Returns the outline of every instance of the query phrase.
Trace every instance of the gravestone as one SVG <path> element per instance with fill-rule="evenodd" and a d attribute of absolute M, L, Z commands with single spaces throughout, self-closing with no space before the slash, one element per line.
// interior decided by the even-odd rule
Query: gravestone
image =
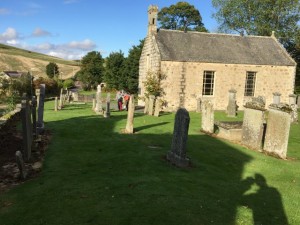
<path fill-rule="evenodd" d="M 210 133 L 214 133 L 214 113 L 213 104 L 212 102 L 208 100 L 204 100 L 203 102 L 202 100 L 202 119 L 201 130 L 204 132 Z"/>
<path fill-rule="evenodd" d="M 149 99 L 145 97 L 145 101 L 144 114 L 147 114 L 149 110 Z"/>
<path fill-rule="evenodd" d="M 236 93 L 237 91 L 233 89 L 230 89 L 229 92 L 229 99 L 227 109 L 227 116 L 230 117 L 236 117 L 237 115 L 237 109 L 238 107 L 236 103 Z"/>
<path fill-rule="evenodd" d="M 101 85 L 99 85 L 97 86 L 96 101 L 95 112 L 98 114 L 102 114 L 103 112 L 102 107 L 101 92 Z"/>
<path fill-rule="evenodd" d="M 269 112 L 268 116 L 266 133 L 264 147 L 264 151 L 269 154 L 285 159 L 287 154 L 288 141 L 289 137 L 291 116 L 290 114 L 292 110 L 288 104 L 282 104 L 275 105 L 273 104 L 269 106 Z"/>
<path fill-rule="evenodd" d="M 59 107 L 60 111 L 63 107 L 63 90 L 61 87 L 60 96 Z"/>
<path fill-rule="evenodd" d="M 261 97 L 256 97 L 258 98 L 253 97 L 251 102 L 247 102 L 244 107 L 244 114 L 242 132 L 242 144 L 248 147 L 249 148 L 260 151 L 262 148 L 262 144 L 264 129 L 265 111 L 265 102 L 263 98 Z"/>
<path fill-rule="evenodd" d="M 273 92 L 273 104 L 276 104 L 274 105 L 279 104 L 280 104 L 280 98 L 281 94 L 279 92 L 275 92 L 274 94 Z"/>
<path fill-rule="evenodd" d="M 37 108 L 39 105 L 40 93 L 40 89 L 35 89 L 35 93 L 37 100 L 36 98 L 37 102 Z"/>
<path fill-rule="evenodd" d="M 58 97 L 55 97 L 54 107 L 54 111 L 58 111 Z"/>
<path fill-rule="evenodd" d="M 36 116 L 37 118 L 36 113 L 37 103 L 36 98 L 34 95 L 32 98 L 31 108 L 32 120 L 32 130 L 33 136 L 36 140 L 37 136 L 37 120 Z"/>
<path fill-rule="evenodd" d="M 106 103 L 106 109 L 104 113 L 104 117 L 107 118 L 111 117 L 110 116 L 110 93 L 107 94 Z"/>
<path fill-rule="evenodd" d="M 154 116 L 159 117 L 159 114 L 161 110 L 162 104 L 161 98 L 159 97 L 157 97 L 155 101 L 155 105 Z"/>
<path fill-rule="evenodd" d="M 22 180 L 26 179 L 27 173 L 24 162 L 22 154 L 20 151 L 17 151 L 15 154 L 16 158 L 16 162 L 19 170 L 20 172 L 20 177 Z"/>
<path fill-rule="evenodd" d="M 148 114 L 149 115 L 151 115 L 152 117 L 154 109 L 155 96 L 154 95 L 150 95 L 149 98 Z"/>
<path fill-rule="evenodd" d="M 197 98 L 197 105 L 196 112 L 201 112 L 201 102 L 202 102 L 201 98 Z"/>
<path fill-rule="evenodd" d="M 92 100 L 92 110 L 95 110 L 96 104 L 96 99 L 94 97 Z"/>
<path fill-rule="evenodd" d="M 127 121 L 125 131 L 127 133 L 131 133 L 131 135 L 134 131 L 134 125 L 133 127 L 134 117 L 135 106 L 134 103 L 134 95 L 130 95 L 129 103 L 128 108 Z"/>
<path fill-rule="evenodd" d="M 296 103 L 297 97 L 298 96 L 294 94 L 290 94 L 289 97 L 289 105 L 297 104 Z"/>
<path fill-rule="evenodd" d="M 299 109 L 300 107 L 300 95 L 298 95 L 297 100 L 297 105 Z"/>
<path fill-rule="evenodd" d="M 44 113 L 44 107 L 45 91 L 45 84 L 40 84 L 40 96 L 38 109 L 38 113 L 37 126 L 38 134 L 41 134 L 43 132 L 44 128 L 44 123 L 43 119 Z"/>
<path fill-rule="evenodd" d="M 291 122 L 293 123 L 297 123 L 298 121 L 298 105 L 296 104 L 297 96 L 297 95 L 292 94 L 290 95 L 289 96 L 289 104 L 292 110 L 291 115 Z"/>
<path fill-rule="evenodd" d="M 72 92 L 72 97 L 74 102 L 78 102 L 78 92 Z"/>
<path fill-rule="evenodd" d="M 187 148 L 187 144 L 189 125 L 190 119 L 188 111 L 184 108 L 179 108 L 176 113 L 174 126 L 173 137 L 171 146 L 171 150 L 167 153 L 166 158 L 173 164 L 174 164 L 179 167 L 186 167 L 189 165 L 190 161 L 188 157 L 186 156 Z"/>
<path fill-rule="evenodd" d="M 21 115 L 22 127 L 23 145 L 23 149 L 24 157 L 26 161 L 29 161 L 30 157 L 31 157 L 32 143 L 33 138 L 32 133 L 32 132 L 31 111 L 29 105 L 27 98 L 26 100 L 26 95 L 27 94 L 23 95 L 23 99 L 21 102 Z"/>

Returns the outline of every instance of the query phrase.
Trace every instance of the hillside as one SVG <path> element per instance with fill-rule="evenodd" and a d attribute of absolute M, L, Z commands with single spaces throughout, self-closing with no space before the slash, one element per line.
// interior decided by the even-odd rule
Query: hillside
<path fill-rule="evenodd" d="M 17 71 L 31 71 L 34 77 L 46 77 L 46 65 L 50 62 L 55 62 L 58 66 L 61 73 L 62 79 L 71 78 L 80 68 L 78 62 L 74 61 L 66 60 L 59 58 L 30 51 L 9 46 L 0 43 L 0 71 L 10 70 Z"/>

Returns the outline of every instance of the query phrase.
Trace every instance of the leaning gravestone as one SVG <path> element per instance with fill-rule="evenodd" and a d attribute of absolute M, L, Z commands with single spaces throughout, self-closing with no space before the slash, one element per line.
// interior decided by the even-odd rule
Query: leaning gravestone
<path fill-rule="evenodd" d="M 133 120 L 134 122 L 134 113 L 135 109 L 134 100 L 134 95 L 131 95 L 129 100 L 128 111 L 127 118 L 127 122 L 125 130 L 126 133 L 131 133 L 131 135 L 134 131 Z"/>
<path fill-rule="evenodd" d="M 15 154 L 16 158 L 16 162 L 19 170 L 20 172 L 20 177 L 22 180 L 26 179 L 27 173 L 23 159 L 22 153 L 19 151 L 18 150 Z"/>
<path fill-rule="evenodd" d="M 171 149 L 167 154 L 166 158 L 173 164 L 174 164 L 179 167 L 186 167 L 189 165 L 190 161 L 188 157 L 186 155 L 187 149 L 187 142 L 189 126 L 190 119 L 188 111 L 184 108 L 180 108 L 176 113 L 175 120 Z"/>
<path fill-rule="evenodd" d="M 214 133 L 214 113 L 213 104 L 211 101 L 205 100 L 202 103 L 202 119 L 201 130 L 208 133 Z"/>
<path fill-rule="evenodd" d="M 45 91 L 45 84 L 40 84 L 40 96 L 38 110 L 37 128 L 38 134 L 41 134 L 43 132 L 44 128 L 43 115 L 44 117 L 44 107 Z"/>
<path fill-rule="evenodd" d="M 155 96 L 151 95 L 150 94 L 149 99 L 148 114 L 149 115 L 153 116 L 151 115 L 153 115 L 153 111 L 154 107 Z"/>
<path fill-rule="evenodd" d="M 229 99 L 227 109 L 227 116 L 230 117 L 236 117 L 237 115 L 237 109 L 238 107 L 236 103 L 236 93 L 237 91 L 233 89 L 230 89 L 229 92 Z"/>
<path fill-rule="evenodd" d="M 263 98 L 262 97 L 258 97 L 256 98 L 252 98 L 252 102 L 247 102 L 244 107 L 244 115 L 242 131 L 242 144 L 252 149 L 259 150 L 263 149 L 262 148 L 262 144 L 264 128 L 265 108 L 265 102 Z"/>
<path fill-rule="evenodd" d="M 284 159 L 286 158 L 288 143 L 289 135 L 291 120 L 291 116 L 290 114 L 292 111 L 288 104 L 284 104 L 272 104 L 269 106 L 269 110 L 265 140 L 264 147 L 264 151 L 272 155 L 274 155 Z"/>
<path fill-rule="evenodd" d="M 29 160 L 31 156 L 32 143 L 33 139 L 32 135 L 32 131 L 31 114 L 29 104 L 27 98 L 26 100 L 26 95 L 27 94 L 23 95 L 23 99 L 21 102 L 21 115 L 22 127 L 23 145 L 23 149 L 24 157 L 26 161 L 30 161 Z"/>

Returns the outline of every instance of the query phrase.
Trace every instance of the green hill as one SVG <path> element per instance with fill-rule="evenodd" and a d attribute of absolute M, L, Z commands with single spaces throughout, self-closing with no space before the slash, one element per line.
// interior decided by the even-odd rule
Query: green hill
<path fill-rule="evenodd" d="M 80 69 L 78 61 L 65 60 L 60 58 L 47 55 L 31 51 L 13 47 L 4 44 L 0 44 L 0 72 L 8 70 L 13 71 L 29 71 L 36 77 L 46 77 L 46 66 L 49 62 L 53 62 L 57 64 L 61 73 L 62 78 L 65 79 L 71 77 Z"/>

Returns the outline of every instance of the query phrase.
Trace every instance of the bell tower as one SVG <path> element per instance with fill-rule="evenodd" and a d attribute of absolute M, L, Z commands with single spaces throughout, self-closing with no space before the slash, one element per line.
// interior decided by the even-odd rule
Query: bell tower
<path fill-rule="evenodd" d="M 155 34 L 157 31 L 157 18 L 158 10 L 158 6 L 152 5 L 151 4 L 148 8 L 148 35 L 153 34 Z"/>

